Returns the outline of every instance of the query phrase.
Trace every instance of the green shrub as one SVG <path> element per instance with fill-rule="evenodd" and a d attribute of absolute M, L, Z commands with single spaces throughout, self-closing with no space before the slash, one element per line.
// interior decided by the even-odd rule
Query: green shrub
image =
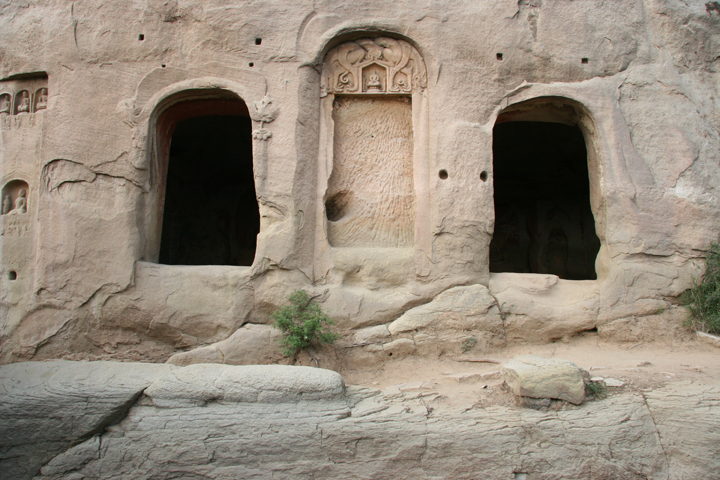
<path fill-rule="evenodd" d="M 296 355 L 299 351 L 308 347 L 314 342 L 332 344 L 341 336 L 330 330 L 329 326 L 334 324 L 333 320 L 329 317 L 305 290 L 296 290 L 289 297 L 290 304 L 275 311 L 272 315 L 275 326 L 285 334 L 280 342 L 283 354 L 290 356 Z"/>
<path fill-rule="evenodd" d="M 688 323 L 692 328 L 710 333 L 720 333 L 720 244 L 713 243 L 706 255 L 706 270 L 702 280 L 693 279 L 693 286 L 684 295 L 684 302 L 690 310 L 691 316 Z"/>
<path fill-rule="evenodd" d="M 589 380 L 585 382 L 585 394 L 587 398 L 599 400 L 607 397 L 607 387 L 604 381 L 593 381 Z"/>
<path fill-rule="evenodd" d="M 462 353 L 466 353 L 472 349 L 477 343 L 477 339 L 474 337 L 469 337 L 464 340 L 461 345 Z"/>

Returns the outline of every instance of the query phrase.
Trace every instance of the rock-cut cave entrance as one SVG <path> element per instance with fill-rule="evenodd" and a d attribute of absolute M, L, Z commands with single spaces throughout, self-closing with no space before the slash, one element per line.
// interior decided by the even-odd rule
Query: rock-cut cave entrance
<path fill-rule="evenodd" d="M 600 246 L 590 202 L 590 190 L 586 144 L 579 126 L 542 121 L 499 121 L 493 129 L 493 171 L 495 214 L 495 231 L 490 246 L 490 272 L 551 273 L 564 279 L 579 280 L 596 280 L 595 262 Z"/>
<path fill-rule="evenodd" d="M 250 266 L 254 259 L 260 218 L 254 183 L 251 130 L 251 124 L 246 105 L 239 98 L 186 101 L 174 106 L 164 113 L 158 126 L 160 137 L 165 131 L 170 140 L 160 138 L 160 144 L 168 151 L 159 263 L 175 265 L 229 265 Z"/>

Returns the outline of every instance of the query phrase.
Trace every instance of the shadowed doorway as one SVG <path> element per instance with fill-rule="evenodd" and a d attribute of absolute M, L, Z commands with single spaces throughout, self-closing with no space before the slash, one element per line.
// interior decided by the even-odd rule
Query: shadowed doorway
<path fill-rule="evenodd" d="M 495 231 L 490 247 L 490 272 L 552 273 L 564 279 L 581 280 L 596 280 L 595 262 L 600 246 L 591 209 L 587 154 L 584 137 L 578 125 L 537 121 L 509 121 L 495 124 L 493 135 L 493 169 L 495 216 Z"/>
<path fill-rule="evenodd" d="M 256 247 L 256 240 L 260 225 L 260 218 L 254 183 L 252 153 L 251 122 L 244 103 L 238 99 L 209 101 L 185 102 L 184 108 L 175 110 L 181 113 L 173 130 L 169 146 L 159 261 L 163 264 L 182 265 L 232 265 L 249 266 L 253 263 Z M 213 109 L 219 102 L 223 108 Z M 210 113 L 223 112 L 217 116 Z"/>

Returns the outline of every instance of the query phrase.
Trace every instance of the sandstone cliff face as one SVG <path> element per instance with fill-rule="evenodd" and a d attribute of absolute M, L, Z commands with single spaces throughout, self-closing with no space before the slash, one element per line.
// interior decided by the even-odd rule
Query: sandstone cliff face
<path fill-rule="evenodd" d="M 3 362 L 74 355 L 160 361 L 181 350 L 226 340 L 245 323 L 268 324 L 270 312 L 298 287 L 314 291 L 349 338 L 357 329 L 387 325 L 457 285 L 487 290 L 478 300 L 487 321 L 469 320 L 484 345 L 548 340 L 595 328 L 622 339 L 637 337 L 633 324 L 667 328 L 683 314 L 669 305 L 701 271 L 701 254 L 720 232 L 717 180 L 720 176 L 719 84 L 720 13 L 716 3 L 653 0 L 564 2 L 559 0 L 437 3 L 354 1 L 223 3 L 155 0 L 131 5 L 121 1 L 57 3 L 41 1 L 6 5 L 0 18 L 0 175 L 3 192 L 1 223 L 0 351 Z M 218 106 L 230 98 L 242 100 L 253 125 L 245 132 L 252 147 L 253 182 L 259 211 L 246 213 L 235 208 L 221 174 L 184 193 L 189 208 L 199 209 L 194 236 L 184 237 L 191 249 L 210 241 L 217 252 L 224 247 L 213 232 L 239 236 L 239 218 L 261 217 L 252 265 L 172 265 L 159 263 L 168 188 L 172 128 L 191 115 L 229 113 Z M 563 232 L 537 230 L 556 221 L 551 206 L 539 206 L 529 221 L 531 272 L 491 270 L 491 242 L 513 224 L 494 211 L 493 129 L 499 121 L 557 122 L 579 129 L 585 142 L 590 203 L 585 217 L 569 211 Z M 573 252 L 569 222 L 594 227 L 600 251 L 586 259 L 597 279 L 573 280 L 556 264 L 565 251 Z M 444 333 L 441 322 L 424 331 L 393 333 L 389 340 L 422 351 L 458 350 L 465 336 Z M 188 183 L 212 170 L 206 158 L 190 177 Z M 239 259 L 248 252 L 231 246 L 226 256 Z M 208 137 L 197 144 L 218 145 L 218 138 Z M 167 228 L 181 236 L 182 222 Z M 438 297 L 450 312 L 459 307 Z M 375 346 L 363 346 L 366 355 L 377 353 Z M 197 112 L 172 108 L 197 105 Z"/>

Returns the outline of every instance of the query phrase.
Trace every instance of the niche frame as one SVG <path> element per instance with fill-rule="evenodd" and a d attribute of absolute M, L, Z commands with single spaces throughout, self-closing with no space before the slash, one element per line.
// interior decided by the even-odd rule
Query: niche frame
<path fill-rule="evenodd" d="M 251 94 L 238 86 L 219 81 L 205 82 L 190 81 L 172 85 L 149 99 L 148 103 L 152 108 L 138 111 L 137 116 L 147 112 L 145 128 L 140 129 L 147 133 L 144 139 L 146 144 L 142 162 L 148 170 L 149 194 L 144 196 L 142 213 L 143 217 L 140 223 L 140 250 L 137 256 L 138 260 L 170 267 L 175 266 L 159 264 L 159 258 L 162 234 L 165 194 L 169 161 L 170 142 L 175 125 L 181 120 L 208 115 L 218 115 L 217 111 L 203 108 L 198 108 L 205 113 L 185 115 L 184 114 L 163 123 L 163 114 L 179 105 L 203 102 L 223 102 L 229 100 L 238 100 L 244 104 L 245 110 L 240 114 L 250 116 L 253 129 L 258 124 L 251 116 Z M 261 217 L 260 228 L 257 238 L 255 257 L 251 266 L 215 265 L 186 266 L 190 268 L 214 267 L 248 269 L 256 263 L 261 246 L 263 227 L 260 197 L 263 188 L 257 177 L 263 156 L 256 141 L 253 137 L 253 172 L 256 196 Z"/>
<path fill-rule="evenodd" d="M 348 252 L 352 263 L 362 263 L 368 260 L 360 251 L 370 249 L 392 256 L 405 257 L 401 252 L 411 252 L 411 262 L 415 264 L 414 272 L 423 271 L 423 259 L 432 258 L 432 224 L 421 220 L 431 213 L 431 186 L 436 182 L 434 169 L 430 165 L 430 142 L 427 67 L 420 49 L 411 39 L 389 32 L 379 32 L 357 31 L 338 36 L 326 44 L 318 59 L 321 71 L 319 99 L 320 109 L 316 207 L 316 260 L 324 259 L 330 267 L 333 263 L 333 252 L 343 252 L 344 264 L 348 259 Z M 413 177 L 412 182 L 415 198 L 414 241 L 410 247 L 344 247 L 332 246 L 329 241 L 326 205 L 334 163 L 334 144 L 335 124 L 333 116 L 334 103 L 337 96 L 364 98 L 381 98 L 391 96 L 405 96 L 410 98 L 413 136 L 412 155 Z M 384 43 L 397 43 L 402 51 L 402 57 L 396 56 L 387 61 L 380 55 Z M 369 71 L 386 71 L 386 76 L 380 75 L 380 89 L 368 85 Z M 348 63 L 347 52 L 359 46 L 368 52 L 363 58 L 349 57 L 353 61 Z M 353 249 L 358 251 L 357 259 L 352 253 Z M 408 81 L 397 81 L 398 75 L 403 79 Z M 408 63 L 412 64 L 412 68 L 407 68 Z"/>
<path fill-rule="evenodd" d="M 520 121 L 559 123 L 572 126 L 578 126 L 583 136 L 587 154 L 588 179 L 590 196 L 589 200 L 595 226 L 595 232 L 601 243 L 595 261 L 596 280 L 563 280 L 569 282 L 585 282 L 602 283 L 607 277 L 611 262 L 607 249 L 606 230 L 607 223 L 606 202 L 602 183 L 603 171 L 601 154 L 595 120 L 589 110 L 579 101 L 564 96 L 554 95 L 541 95 L 523 99 L 506 106 L 499 111 L 493 124 L 493 128 L 500 123 Z M 490 179 L 492 183 L 494 201 L 494 158 L 492 158 Z M 505 275 L 547 275 L 545 274 L 502 272 Z M 489 258 L 490 241 L 487 246 Z M 493 207 L 493 218 L 496 213 Z M 493 274 L 500 272 L 489 272 Z"/>

